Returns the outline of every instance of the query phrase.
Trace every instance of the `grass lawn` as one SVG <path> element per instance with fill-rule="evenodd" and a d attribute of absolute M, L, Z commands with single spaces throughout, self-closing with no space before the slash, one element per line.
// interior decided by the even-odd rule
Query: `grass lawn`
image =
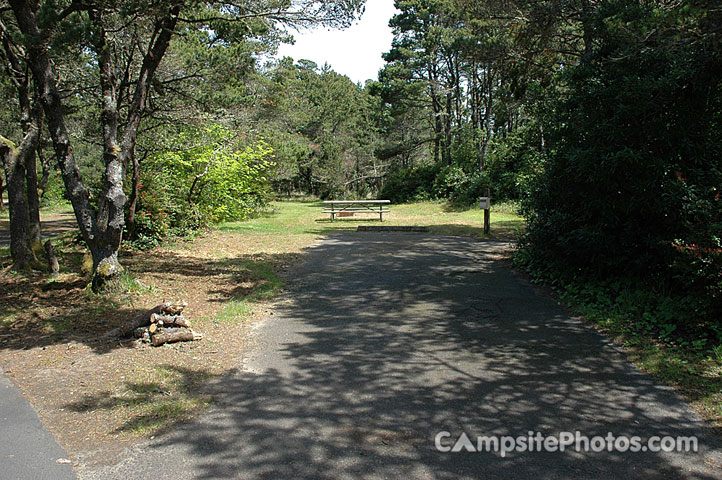
<path fill-rule="evenodd" d="M 377 215 L 365 214 L 352 217 L 338 218 L 335 222 L 331 222 L 328 214 L 322 214 L 322 204 L 317 201 L 281 201 L 273 203 L 271 212 L 260 218 L 247 221 L 222 224 L 219 228 L 222 232 L 237 233 L 252 236 L 268 236 L 283 244 L 301 245 L 335 231 L 354 230 L 360 225 L 374 225 L 429 226 L 432 233 L 469 236 L 480 238 L 486 237 L 483 232 L 483 211 L 478 209 L 459 210 L 450 208 L 444 203 L 436 202 L 423 202 L 390 206 L 391 212 L 385 215 L 383 223 L 379 222 Z M 490 238 L 513 239 L 523 227 L 523 219 L 511 212 L 511 207 L 503 205 L 492 209 Z"/>

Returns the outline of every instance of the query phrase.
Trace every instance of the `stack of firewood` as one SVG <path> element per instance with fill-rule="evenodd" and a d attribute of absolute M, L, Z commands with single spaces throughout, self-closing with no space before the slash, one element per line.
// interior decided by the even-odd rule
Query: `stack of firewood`
<path fill-rule="evenodd" d="M 168 302 L 159 305 L 135 317 L 129 322 L 123 326 L 107 333 L 103 338 L 125 337 L 133 333 L 136 338 L 142 342 L 158 346 L 168 343 L 198 340 L 202 338 L 201 334 L 190 329 L 190 324 L 183 314 L 183 311 L 187 305 L 184 301 L 175 303 Z"/>
<path fill-rule="evenodd" d="M 183 302 L 179 303 L 165 303 L 157 306 L 144 314 L 143 318 L 145 325 L 140 325 L 135 328 L 134 335 L 142 342 L 151 344 L 156 347 L 167 343 L 198 340 L 202 338 L 201 334 L 190 329 L 190 324 L 182 313 L 184 309 L 187 305 Z"/>

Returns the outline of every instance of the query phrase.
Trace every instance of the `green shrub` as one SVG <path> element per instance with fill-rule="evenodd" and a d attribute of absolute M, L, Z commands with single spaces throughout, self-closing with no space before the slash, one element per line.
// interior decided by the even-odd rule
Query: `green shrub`
<path fill-rule="evenodd" d="M 388 174 L 377 198 L 391 200 L 392 203 L 404 203 L 412 201 L 426 200 L 434 198 L 433 192 L 435 180 L 440 168 L 438 165 L 422 165 L 417 167 L 398 169 Z"/>
<path fill-rule="evenodd" d="M 267 159 L 272 152 L 264 142 L 244 147 L 238 144 L 235 133 L 216 124 L 202 131 L 186 133 L 178 136 L 179 145 L 188 144 L 190 139 L 197 145 L 190 148 L 164 152 L 151 157 L 141 165 L 141 181 L 138 205 L 136 211 L 136 228 L 134 241 L 138 247 L 152 247 L 167 235 L 182 235 L 198 228 L 220 222 L 242 220 L 260 214 L 266 207 L 271 195 L 269 174 L 272 164 Z"/>
<path fill-rule="evenodd" d="M 439 199 L 450 199 L 456 197 L 458 193 L 466 190 L 470 182 L 470 176 L 461 166 L 455 165 L 449 165 L 440 168 L 434 179 L 432 193 L 434 198 Z"/>
<path fill-rule="evenodd" d="M 677 329 L 702 342 L 702 332 L 719 332 L 722 313 L 720 242 L 722 235 L 722 203 L 719 197 L 722 180 L 722 145 L 719 141 L 719 126 L 722 122 L 722 92 L 718 67 L 719 45 L 697 42 L 694 32 L 705 17 L 694 18 L 694 10 L 672 13 L 647 3 L 611 1 L 595 13 L 595 48 L 582 58 L 579 65 L 565 70 L 566 94 L 557 100 L 548 137 L 549 154 L 544 160 L 545 170 L 531 180 L 531 193 L 523 203 L 528 225 L 518 258 L 531 272 L 547 281 L 568 285 L 576 278 L 591 282 L 610 282 L 621 277 L 635 279 L 659 302 L 644 307 L 649 318 L 665 317 Z M 670 302 L 677 304 L 674 318 L 667 318 Z M 646 321 L 643 314 L 630 316 L 630 322 Z M 669 26 L 685 24 L 685 28 Z"/>

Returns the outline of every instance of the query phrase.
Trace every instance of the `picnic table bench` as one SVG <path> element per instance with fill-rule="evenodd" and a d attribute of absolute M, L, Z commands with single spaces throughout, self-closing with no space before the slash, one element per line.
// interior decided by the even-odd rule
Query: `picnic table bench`
<path fill-rule="evenodd" d="M 342 200 L 338 201 L 323 201 L 324 207 L 323 213 L 329 213 L 333 223 L 336 216 L 351 216 L 357 213 L 371 213 L 378 214 L 380 221 L 383 221 L 383 214 L 391 212 L 388 207 L 390 200 Z"/>

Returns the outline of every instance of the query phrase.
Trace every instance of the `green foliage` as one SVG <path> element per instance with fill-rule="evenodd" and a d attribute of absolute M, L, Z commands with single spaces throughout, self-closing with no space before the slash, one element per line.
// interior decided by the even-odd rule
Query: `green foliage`
<path fill-rule="evenodd" d="M 192 230 L 218 222 L 242 220 L 258 215 L 265 209 L 270 196 L 269 172 L 273 165 L 268 159 L 272 152 L 270 148 L 262 142 L 246 147 L 240 145 L 236 133 L 216 124 L 202 130 L 182 132 L 177 139 L 179 145 L 188 147 L 157 154 L 142 164 L 139 204 L 136 213 L 136 246 L 149 247 L 157 244 L 164 236 L 184 234 Z"/>
<path fill-rule="evenodd" d="M 489 180 L 487 176 L 476 173 L 469 173 L 458 165 L 444 166 L 434 164 L 398 169 L 388 174 L 384 184 L 378 195 L 379 198 L 388 199 L 395 203 L 404 203 L 423 200 L 449 200 L 453 203 L 460 206 L 469 206 L 475 204 L 489 186 Z"/>
<path fill-rule="evenodd" d="M 427 200 L 433 198 L 434 186 L 436 178 L 440 170 L 439 165 L 423 165 L 415 167 L 395 170 L 389 173 L 385 179 L 385 182 L 378 195 L 382 199 L 387 199 L 394 203 L 405 203 L 414 201 Z"/>
<path fill-rule="evenodd" d="M 717 319 L 705 316 L 705 303 L 700 297 L 689 295 L 683 291 L 667 293 L 661 283 L 656 287 L 650 287 L 650 281 L 630 276 L 619 275 L 611 279 L 602 279 L 580 272 L 574 276 L 562 274 L 539 266 L 529 254 L 529 249 L 523 249 L 515 257 L 515 262 L 529 271 L 535 282 L 550 285 L 559 294 L 562 301 L 590 320 L 632 345 L 641 345 L 651 340 L 693 355 L 714 355 L 713 349 L 722 343 L 722 328 Z"/>
<path fill-rule="evenodd" d="M 722 148 L 719 142 L 719 127 L 722 116 L 720 46 L 705 29 L 710 28 L 705 11 L 678 7 L 652 8 L 651 4 L 605 1 L 594 12 L 587 26 L 596 46 L 574 67 L 568 68 L 563 76 L 568 92 L 555 103 L 553 128 L 549 134 L 550 151 L 544 162 L 545 170 L 534 179 L 531 193 L 524 204 L 529 226 L 518 258 L 539 277 L 568 286 L 576 276 L 594 284 L 624 275 L 647 284 L 634 289 L 652 291 L 653 303 L 638 296 L 602 298 L 592 303 L 602 310 L 616 305 L 625 311 L 637 310 L 634 315 L 620 317 L 632 327 L 645 329 L 662 339 L 678 334 L 698 346 L 720 341 L 722 306 L 722 264 L 720 260 L 722 229 L 722 210 L 718 192 L 722 181 Z M 574 293 L 586 303 L 587 296 L 583 291 Z"/>
<path fill-rule="evenodd" d="M 48 180 L 44 190 L 41 191 L 39 200 L 41 207 L 52 207 L 63 204 L 66 202 L 64 186 L 62 179 L 58 171 L 52 169 L 48 176 Z"/>
<path fill-rule="evenodd" d="M 277 191 L 289 194 L 295 190 L 325 198 L 341 197 L 352 191 L 358 196 L 365 196 L 373 187 L 376 163 L 373 154 L 377 136 L 372 113 L 372 100 L 365 88 L 355 84 L 348 78 L 333 71 L 327 66 L 320 68 L 313 62 L 302 60 L 295 64 L 287 57 L 274 65 L 265 78 L 258 78 L 263 88 L 256 115 L 261 124 L 259 136 L 267 141 L 274 151 L 274 160 L 277 165 L 274 183 Z"/>
<path fill-rule="evenodd" d="M 546 157 L 539 147 L 540 143 L 538 122 L 530 122 L 502 138 L 494 138 L 491 143 L 485 172 L 489 179 L 489 185 L 492 190 L 492 196 L 495 201 L 514 200 L 521 200 L 527 196 L 535 177 L 542 172 Z"/>

